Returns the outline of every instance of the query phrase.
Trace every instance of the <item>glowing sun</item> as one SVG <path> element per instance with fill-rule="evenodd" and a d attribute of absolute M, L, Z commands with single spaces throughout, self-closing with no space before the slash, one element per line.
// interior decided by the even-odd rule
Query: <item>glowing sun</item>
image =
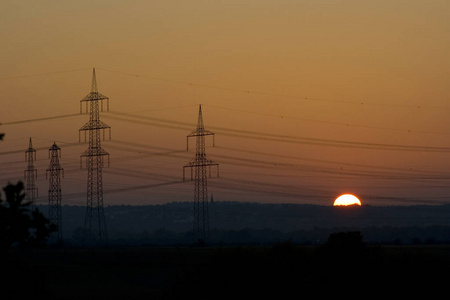
<path fill-rule="evenodd" d="M 361 203 L 359 199 L 355 196 L 351 194 L 344 194 L 335 199 L 333 206 L 340 206 L 357 205 L 361 206 Z"/>

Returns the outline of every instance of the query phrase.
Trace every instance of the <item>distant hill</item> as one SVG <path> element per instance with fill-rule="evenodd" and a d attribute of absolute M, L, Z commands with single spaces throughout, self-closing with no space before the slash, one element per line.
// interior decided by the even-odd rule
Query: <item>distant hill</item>
<path fill-rule="evenodd" d="M 287 240 L 305 244 L 316 244 L 325 241 L 329 234 L 336 231 L 355 230 L 362 231 L 365 241 L 373 243 L 446 243 L 450 241 L 450 205 L 433 206 L 429 205 L 411 206 L 367 206 L 337 207 L 312 205 L 247 203 L 235 202 L 215 202 L 210 205 L 211 242 L 227 244 L 261 244 Z M 105 213 L 109 237 L 114 243 L 151 244 L 178 244 L 189 243 L 193 223 L 192 202 L 177 202 L 160 205 L 136 206 L 106 206 Z M 84 222 L 85 206 L 63 206 L 63 233 L 65 241 L 75 244 L 80 239 Z M 44 214 L 48 211 L 48 206 L 38 206 Z"/>

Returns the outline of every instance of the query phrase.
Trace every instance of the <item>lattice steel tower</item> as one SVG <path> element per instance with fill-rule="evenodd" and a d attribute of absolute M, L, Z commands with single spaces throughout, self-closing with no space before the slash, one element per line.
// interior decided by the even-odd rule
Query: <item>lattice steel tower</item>
<path fill-rule="evenodd" d="M 213 146 L 214 144 L 214 133 L 204 129 L 201 105 L 199 105 L 199 110 L 197 128 L 192 133 L 187 136 L 187 149 L 188 151 L 189 137 L 196 137 L 196 153 L 193 160 L 183 167 L 183 181 L 185 178 L 185 168 L 191 168 L 191 181 L 193 177 L 193 169 L 195 169 L 194 209 L 194 215 L 193 226 L 195 242 L 199 245 L 205 244 L 209 238 L 209 219 L 208 202 L 207 177 L 206 168 L 209 167 L 209 175 L 211 178 L 211 166 L 217 166 L 217 176 L 219 176 L 218 164 L 211 160 L 207 159 L 205 151 L 205 136 L 209 135 L 213 135 Z"/>
<path fill-rule="evenodd" d="M 38 196 L 38 190 L 35 183 L 35 179 L 37 178 L 37 171 L 34 167 L 34 162 L 36 159 L 36 151 L 33 147 L 31 138 L 30 136 L 29 143 L 29 148 L 25 152 L 25 161 L 27 161 L 27 168 L 24 172 L 25 184 L 25 199 L 26 203 L 30 203 L 33 207 L 36 203 L 36 199 Z"/>
<path fill-rule="evenodd" d="M 61 175 L 64 176 L 64 171 L 60 164 L 59 160 L 61 153 L 61 149 L 54 143 L 50 149 L 49 147 L 49 155 L 50 163 L 48 169 L 46 170 L 46 174 L 49 181 L 48 199 L 49 203 L 49 219 L 51 223 L 57 225 L 57 231 L 52 234 L 49 241 L 50 243 L 57 244 L 62 242 L 62 226 L 61 201 L 62 197 L 61 184 Z"/>
<path fill-rule="evenodd" d="M 99 117 L 100 111 L 99 102 L 101 102 L 101 109 L 103 112 L 103 100 L 107 100 L 107 110 L 109 110 L 109 98 L 98 92 L 95 71 L 94 67 L 92 79 L 91 92 L 80 101 L 80 113 L 82 113 L 82 104 L 86 102 L 86 113 L 90 113 L 90 119 L 78 132 L 85 131 L 85 142 L 87 131 L 89 135 L 89 146 L 87 150 L 81 154 L 80 163 L 82 168 L 82 159 L 86 158 L 86 167 L 88 172 L 87 185 L 87 203 L 84 227 L 83 236 L 84 243 L 92 245 L 106 245 L 107 241 L 107 232 L 103 206 L 103 191 L 102 176 L 103 160 L 104 156 L 108 156 L 108 165 L 109 163 L 109 153 L 102 149 L 101 144 L 101 132 L 103 129 L 103 141 L 105 137 L 104 129 L 109 129 L 109 138 L 111 138 L 110 126 L 100 121 Z"/>

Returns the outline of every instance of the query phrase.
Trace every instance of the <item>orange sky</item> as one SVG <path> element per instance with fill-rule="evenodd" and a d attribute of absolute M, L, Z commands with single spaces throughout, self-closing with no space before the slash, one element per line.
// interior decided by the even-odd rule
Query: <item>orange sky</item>
<path fill-rule="evenodd" d="M 22 180 L 25 167 L 24 153 L 30 136 L 36 149 L 40 203 L 46 203 L 48 184 L 45 178 L 45 170 L 49 164 L 47 150 L 55 140 L 62 149 L 61 165 L 67 170 L 62 189 L 68 195 L 65 204 L 84 205 L 86 170 L 79 170 L 79 156 L 88 145 L 69 145 L 78 141 L 78 130 L 88 119 L 87 114 L 54 120 L 7 125 L 11 122 L 79 113 L 79 100 L 90 92 L 92 68 L 96 68 L 99 91 L 109 97 L 111 112 L 102 114 L 101 119 L 112 127 L 112 140 L 102 144 L 111 155 L 111 167 L 105 170 L 105 192 L 118 187 L 128 189 L 182 179 L 182 166 L 192 159 L 195 140 L 189 152 L 185 152 L 186 135 L 195 128 L 199 103 L 203 103 L 205 126 L 216 133 L 216 149 L 208 139 L 208 156 L 220 164 L 220 179 L 211 179 L 209 190 L 217 201 L 268 201 L 332 205 L 334 198 L 341 193 L 356 193 L 364 204 L 377 205 L 450 202 L 448 150 L 450 146 L 450 133 L 448 129 L 450 50 L 450 3 L 446 1 L 239 1 L 115 1 L 5 1 L 0 2 L 0 86 L 2 105 L 0 112 L 1 131 L 7 133 L 0 149 L 0 182 Z M 174 201 L 192 201 L 193 183 L 187 182 L 124 192 L 105 193 L 105 204 L 153 204 Z M 381 145 L 408 145 L 400 150 L 388 150 Z M 432 147 L 433 152 L 425 152 L 415 146 Z M 147 118 L 127 117 L 124 112 Z"/>

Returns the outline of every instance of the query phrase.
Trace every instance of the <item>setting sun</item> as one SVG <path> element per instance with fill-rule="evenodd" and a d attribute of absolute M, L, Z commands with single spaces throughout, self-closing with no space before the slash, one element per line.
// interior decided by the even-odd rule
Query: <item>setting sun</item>
<path fill-rule="evenodd" d="M 340 206 L 357 205 L 361 206 L 361 203 L 359 199 L 355 196 L 351 194 L 344 194 L 335 199 L 333 206 Z"/>

